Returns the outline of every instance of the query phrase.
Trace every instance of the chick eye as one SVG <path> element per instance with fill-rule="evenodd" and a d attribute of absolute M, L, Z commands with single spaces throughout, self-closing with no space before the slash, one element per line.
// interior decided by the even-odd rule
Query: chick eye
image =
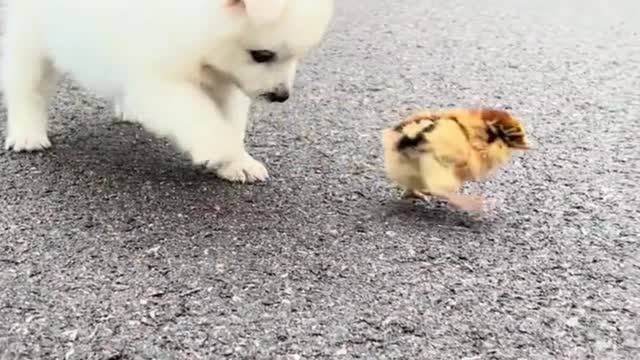
<path fill-rule="evenodd" d="M 267 50 L 250 50 L 249 53 L 252 59 L 257 63 L 266 63 L 274 61 L 275 59 L 276 54 L 274 52 Z"/>

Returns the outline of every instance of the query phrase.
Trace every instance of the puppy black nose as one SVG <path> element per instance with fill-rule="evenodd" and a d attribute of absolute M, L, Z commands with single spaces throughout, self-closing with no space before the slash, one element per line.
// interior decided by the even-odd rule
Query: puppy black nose
<path fill-rule="evenodd" d="M 288 100 L 289 96 L 289 92 L 287 91 L 279 91 L 277 92 L 271 92 L 266 94 L 268 101 L 273 102 L 278 102 L 282 103 Z"/>

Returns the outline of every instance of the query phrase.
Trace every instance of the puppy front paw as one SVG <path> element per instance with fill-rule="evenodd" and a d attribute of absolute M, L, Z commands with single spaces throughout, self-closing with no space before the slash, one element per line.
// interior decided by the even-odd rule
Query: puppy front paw
<path fill-rule="evenodd" d="M 136 118 L 130 114 L 126 112 L 120 104 L 119 102 L 115 102 L 113 108 L 115 116 L 118 122 L 130 123 L 134 123 L 137 122 Z"/>
<path fill-rule="evenodd" d="M 259 161 L 255 159 L 247 153 L 238 159 L 224 164 L 216 169 L 216 173 L 219 177 L 227 180 L 233 182 L 249 183 L 266 181 L 268 178 L 268 172 L 265 166 Z"/>
<path fill-rule="evenodd" d="M 41 151 L 51 147 L 51 143 L 48 137 L 47 132 L 45 127 L 35 126 L 26 126 L 21 124 L 8 131 L 5 141 L 5 150 L 11 150 L 15 152 L 22 152 Z"/>

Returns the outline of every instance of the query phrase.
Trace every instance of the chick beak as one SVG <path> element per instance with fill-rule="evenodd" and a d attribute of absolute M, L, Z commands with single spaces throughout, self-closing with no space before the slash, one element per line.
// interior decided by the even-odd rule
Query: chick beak
<path fill-rule="evenodd" d="M 520 150 L 531 150 L 531 147 L 529 143 L 518 143 L 520 144 L 515 144 L 511 146 L 514 148 Z"/>

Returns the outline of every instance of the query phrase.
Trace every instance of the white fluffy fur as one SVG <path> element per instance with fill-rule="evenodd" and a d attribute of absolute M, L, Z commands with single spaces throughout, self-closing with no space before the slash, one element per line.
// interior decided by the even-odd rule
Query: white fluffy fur
<path fill-rule="evenodd" d="M 244 138 L 249 106 L 252 99 L 278 89 L 292 89 L 298 60 L 321 40 L 333 11 L 333 0 L 9 0 L 2 46 L 2 88 L 8 113 L 6 148 L 21 151 L 41 150 L 51 146 L 47 133 L 47 105 L 50 91 L 60 73 L 70 73 L 74 79 L 100 96 L 112 99 L 119 111 L 136 120 L 155 135 L 171 138 L 181 150 L 189 153 L 195 164 L 204 164 L 215 170 L 220 177 L 233 181 L 253 181 L 267 179 L 267 169 L 245 151 Z M 278 55 L 279 61 L 269 64 L 254 63 L 247 50 L 273 49 Z"/>

